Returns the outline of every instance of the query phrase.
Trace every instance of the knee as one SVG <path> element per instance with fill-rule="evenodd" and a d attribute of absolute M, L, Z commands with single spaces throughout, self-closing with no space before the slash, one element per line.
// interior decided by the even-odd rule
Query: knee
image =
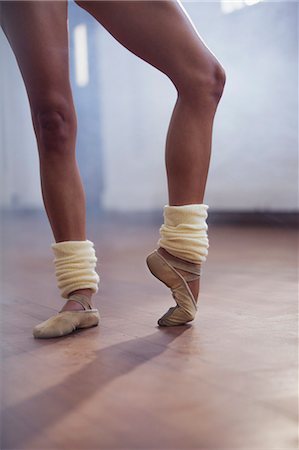
<path fill-rule="evenodd" d="M 33 107 L 32 115 L 38 143 L 41 151 L 53 154 L 70 152 L 70 145 L 76 134 L 77 127 L 75 110 L 72 103 L 65 101 L 55 101 L 49 100 L 37 106 Z"/>
<path fill-rule="evenodd" d="M 226 81 L 226 73 L 222 65 L 216 60 L 212 60 L 203 67 L 202 62 L 199 66 L 194 65 L 190 68 L 186 68 L 182 77 L 178 84 L 176 85 L 179 96 L 189 99 L 187 100 L 199 107 L 203 106 L 207 112 L 207 108 L 213 110 L 214 112 L 223 94 Z"/>
<path fill-rule="evenodd" d="M 213 86 L 211 90 L 213 96 L 217 104 L 218 104 L 223 94 L 226 81 L 226 74 L 225 70 L 222 65 L 221 66 L 218 62 L 214 67 L 212 78 L 212 82 L 211 85 Z"/>

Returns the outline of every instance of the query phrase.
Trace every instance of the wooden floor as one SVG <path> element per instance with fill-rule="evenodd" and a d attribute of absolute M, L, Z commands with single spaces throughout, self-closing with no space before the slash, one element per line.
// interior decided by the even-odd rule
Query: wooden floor
<path fill-rule="evenodd" d="M 156 320 L 173 304 L 170 291 L 150 274 L 145 263 L 145 256 L 156 247 L 158 224 L 152 222 L 135 224 L 131 221 L 123 224 L 118 220 L 92 220 L 88 227 L 88 238 L 95 242 L 101 286 L 95 300 L 101 314 L 99 327 L 78 331 L 63 338 L 40 340 L 32 338 L 32 327 L 58 311 L 63 301 L 56 286 L 51 248 L 52 234 L 44 215 L 31 214 L 17 217 L 3 216 L 1 238 L 4 245 L 2 257 L 1 330 L 2 358 L 2 449 L 51 449 L 158 449 L 216 449 L 277 450 L 297 448 L 297 390 L 298 368 L 296 311 L 297 307 L 296 236 L 294 229 L 260 226 L 213 224 L 209 227 L 210 248 L 208 260 L 203 267 L 199 313 L 192 325 L 167 329 L 157 327 Z"/>

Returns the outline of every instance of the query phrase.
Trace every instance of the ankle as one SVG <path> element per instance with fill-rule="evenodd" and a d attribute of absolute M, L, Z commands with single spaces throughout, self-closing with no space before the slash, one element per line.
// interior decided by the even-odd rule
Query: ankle
<path fill-rule="evenodd" d="M 202 264 L 199 262 L 192 262 L 188 260 L 181 258 L 171 254 L 167 250 L 162 247 L 158 247 L 157 251 L 163 256 L 166 258 L 169 257 L 173 258 L 179 261 L 183 261 L 188 267 L 188 265 L 193 266 L 195 265 L 199 267 Z"/>
<path fill-rule="evenodd" d="M 93 291 L 91 289 L 87 288 L 81 288 L 83 289 L 78 289 L 69 293 L 68 297 L 69 297 L 74 294 L 81 294 L 89 297 L 90 300 L 93 294 Z"/>
<path fill-rule="evenodd" d="M 188 280 L 189 276 L 190 278 L 190 273 L 180 268 L 176 268 L 176 271 L 180 273 L 185 279 L 194 297 L 195 301 L 197 301 L 199 293 L 200 287 L 200 277 L 196 278 L 198 279 Z M 182 259 L 171 254 L 165 249 L 163 247 L 159 247 L 157 250 L 166 260 L 169 255 L 172 258 L 176 259 L 179 261 L 184 261 L 184 262 L 188 267 L 188 264 L 193 265 L 195 264 L 190 262 L 192 261 L 187 261 Z M 199 263 L 195 265 L 201 266 L 201 264 Z"/>

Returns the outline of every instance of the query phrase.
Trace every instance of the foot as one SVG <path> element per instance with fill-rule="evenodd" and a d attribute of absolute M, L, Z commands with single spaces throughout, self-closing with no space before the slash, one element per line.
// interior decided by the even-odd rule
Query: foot
<path fill-rule="evenodd" d="M 75 311 L 84 310 L 84 308 L 80 303 L 70 299 L 69 300 L 68 299 L 60 312 L 69 311 Z M 88 296 L 91 306 L 93 306 L 91 298 L 92 298 L 93 293 L 91 289 L 79 289 L 75 291 L 74 291 L 69 294 L 69 296 L 76 293 L 77 294 L 83 294 L 87 296 Z"/>
<path fill-rule="evenodd" d="M 169 308 L 163 316 L 159 318 L 158 325 L 170 327 L 180 325 L 184 325 L 194 320 L 197 310 L 197 300 L 199 289 L 199 279 L 201 271 L 201 264 L 189 262 L 181 258 L 176 257 L 163 248 L 159 247 L 146 256 L 146 263 L 151 273 L 171 290 L 172 296 L 177 305 Z"/>
<path fill-rule="evenodd" d="M 198 277 L 198 279 L 192 281 L 188 281 L 187 283 L 193 295 L 195 300 L 197 301 L 199 293 L 200 281 L 200 277 Z M 161 247 L 160 246 L 157 250 L 162 256 L 167 257 L 167 255 L 170 255 L 170 253 L 168 251 Z M 184 276 L 184 275 L 188 275 L 188 272 L 185 271 L 181 269 L 176 268 L 177 271 Z M 182 260 L 181 258 L 175 257 L 178 260 Z M 172 255 L 170 256 L 174 257 L 174 255 Z M 186 263 L 185 259 L 184 262 Z"/>
<path fill-rule="evenodd" d="M 64 309 L 64 312 L 60 311 L 44 321 L 40 323 L 33 328 L 33 336 L 36 338 L 50 338 L 59 337 L 67 335 L 71 333 L 75 330 L 81 328 L 87 328 L 92 327 L 98 325 L 100 317 L 98 309 L 89 310 L 87 309 L 83 311 L 81 310 L 68 309 Z M 82 301 L 84 296 L 81 296 Z"/>

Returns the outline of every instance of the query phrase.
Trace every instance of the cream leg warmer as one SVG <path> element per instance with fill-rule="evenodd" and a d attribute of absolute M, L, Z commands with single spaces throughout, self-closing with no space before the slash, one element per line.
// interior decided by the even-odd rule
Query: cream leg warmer
<path fill-rule="evenodd" d="M 100 278 L 97 272 L 95 271 L 97 259 L 93 243 L 88 240 L 83 241 L 65 241 L 51 244 L 55 257 L 54 261 L 56 269 L 56 274 L 58 285 L 61 291 L 61 297 L 79 302 L 84 308 L 84 310 L 70 311 L 61 311 L 43 322 L 35 326 L 33 330 L 33 336 L 39 338 L 47 338 L 58 337 L 66 335 L 78 328 L 87 328 L 97 325 L 100 317 L 99 312 L 96 308 L 92 308 L 89 302 L 89 297 L 79 293 L 71 294 L 74 291 L 85 288 L 90 288 L 93 293 L 97 293 Z"/>
<path fill-rule="evenodd" d="M 160 228 L 160 238 L 158 242 L 159 246 L 164 248 L 173 255 L 194 263 L 200 263 L 206 261 L 209 244 L 207 232 L 208 228 L 206 221 L 208 215 L 207 211 L 209 206 L 205 204 L 186 204 L 188 205 L 174 206 L 165 205 L 163 214 L 164 216 L 164 223 Z"/>
<path fill-rule="evenodd" d="M 176 303 L 176 307 L 171 307 L 158 321 L 159 326 L 169 326 L 182 325 L 193 320 L 197 310 L 197 301 L 194 297 L 187 282 L 195 280 L 200 276 L 201 270 L 201 263 L 207 259 L 209 243 L 207 233 L 208 226 L 206 222 L 208 205 L 202 204 L 187 204 L 189 205 L 174 206 L 164 205 L 164 223 L 160 229 L 160 238 L 157 246 L 165 248 L 170 255 L 162 255 L 156 250 L 149 254 L 146 260 L 148 267 L 152 274 L 170 288 L 174 299 Z M 188 274 L 183 276 L 177 269 L 182 269 Z"/>
<path fill-rule="evenodd" d="M 90 288 L 94 293 L 98 293 L 98 286 L 100 279 L 99 274 L 95 271 L 97 259 L 95 253 L 94 244 L 89 239 L 84 241 L 65 241 L 51 244 L 55 257 L 54 261 L 55 265 L 55 273 L 57 278 L 58 286 L 61 291 L 61 296 L 68 299 L 68 295 L 73 291 L 84 288 Z"/>

